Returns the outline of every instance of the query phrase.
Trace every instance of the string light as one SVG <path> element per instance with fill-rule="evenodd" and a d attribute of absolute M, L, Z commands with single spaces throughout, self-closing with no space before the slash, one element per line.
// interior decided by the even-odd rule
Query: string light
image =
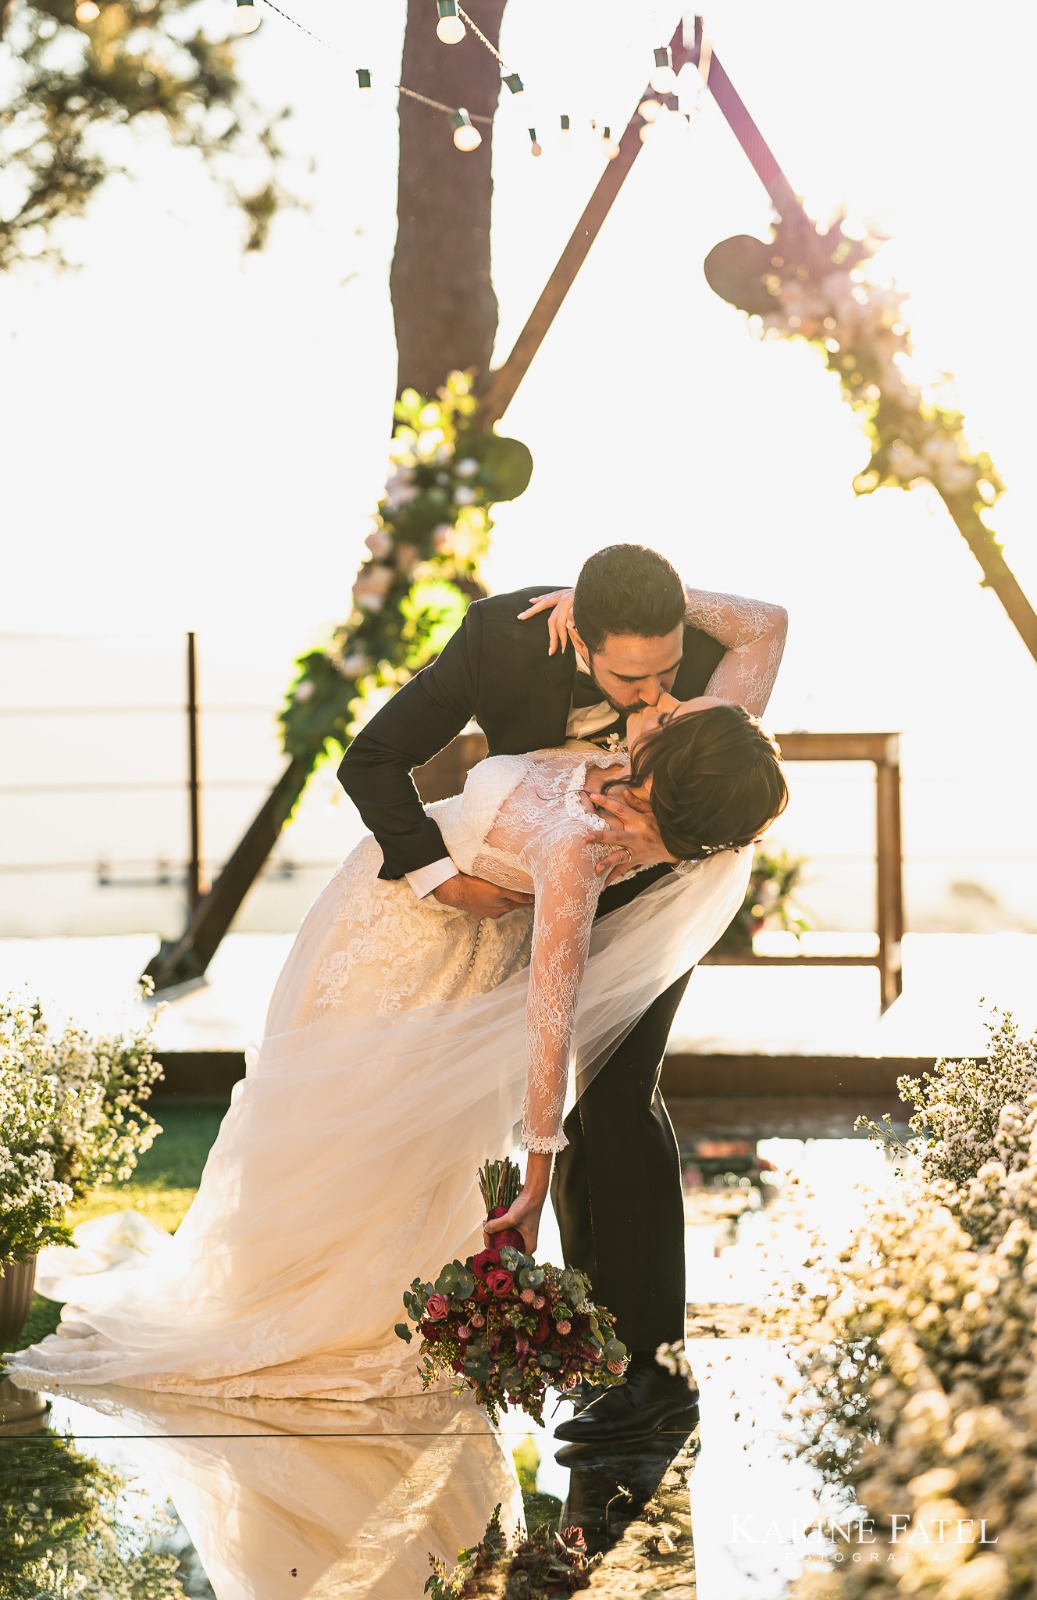
<path fill-rule="evenodd" d="M 451 45 L 459 43 L 465 38 L 466 29 L 458 14 L 457 0 L 437 0 L 438 18 L 436 31 L 438 39 L 445 44 Z"/>
<path fill-rule="evenodd" d="M 655 121 L 663 108 L 658 99 L 648 97 L 639 104 L 638 111 L 645 123 L 651 123 Z"/>
<path fill-rule="evenodd" d="M 365 109 L 371 105 L 373 99 L 371 72 L 366 68 L 357 68 L 356 73 L 358 84 L 358 102 L 361 108 Z"/>
<path fill-rule="evenodd" d="M 454 128 L 453 141 L 456 148 L 462 152 L 469 153 L 481 146 L 482 137 L 477 128 L 473 125 L 468 110 L 462 107 L 450 117 Z"/>
<path fill-rule="evenodd" d="M 100 14 L 100 8 L 95 0 L 79 0 L 76 6 L 75 15 L 78 22 L 85 24 L 95 21 Z"/>
<path fill-rule="evenodd" d="M 535 128 L 530 127 L 528 130 L 531 143 L 531 155 L 538 158 L 542 153 L 542 147 L 537 140 Z"/>
<path fill-rule="evenodd" d="M 671 48 L 667 45 L 656 49 L 654 53 L 655 65 L 649 79 L 650 86 L 658 94 L 668 94 L 674 92 L 676 85 L 676 76 L 672 64 Z"/>
<path fill-rule="evenodd" d="M 244 35 L 253 33 L 261 26 L 261 17 L 254 4 L 254 0 L 237 0 L 236 11 L 236 24 L 238 32 Z"/>
<path fill-rule="evenodd" d="M 563 139 L 563 143 L 567 144 L 571 143 L 571 126 L 569 114 L 560 114 L 560 132 Z"/>
<path fill-rule="evenodd" d="M 513 96 L 522 94 L 524 90 L 524 85 L 519 73 L 510 73 L 503 78 L 503 82 L 508 88 Z"/>
<path fill-rule="evenodd" d="M 620 145 L 612 138 L 610 126 L 606 125 L 602 131 L 602 146 L 608 160 L 614 160 L 620 153 Z"/>

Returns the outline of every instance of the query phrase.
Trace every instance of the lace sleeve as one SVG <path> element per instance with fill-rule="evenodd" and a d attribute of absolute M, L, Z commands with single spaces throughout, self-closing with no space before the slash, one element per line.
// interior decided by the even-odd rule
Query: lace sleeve
<path fill-rule="evenodd" d="M 569 828 L 535 839 L 522 854 L 533 882 L 535 899 L 534 922 L 526 1016 L 528 1052 L 528 1072 L 521 1141 L 521 1148 L 536 1152 L 557 1152 L 568 1144 L 561 1127 L 568 1077 L 569 1042 L 587 955 L 592 924 L 602 883 L 594 869 L 597 858 L 609 852 L 606 845 L 587 844 Z"/>
<path fill-rule="evenodd" d="M 687 621 L 726 646 L 726 653 L 713 672 L 704 693 L 742 705 L 754 716 L 762 716 L 766 708 L 782 657 L 786 638 L 788 618 L 784 607 L 743 597 L 686 588 Z"/>

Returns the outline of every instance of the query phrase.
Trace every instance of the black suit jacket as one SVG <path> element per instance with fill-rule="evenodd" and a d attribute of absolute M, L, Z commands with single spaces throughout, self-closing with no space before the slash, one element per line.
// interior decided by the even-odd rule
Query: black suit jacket
<path fill-rule="evenodd" d="M 548 611 L 521 622 L 517 614 L 528 607 L 530 598 L 558 586 L 539 585 L 475 602 L 437 659 L 404 684 L 351 743 L 338 770 L 338 777 L 383 851 L 382 878 L 396 879 L 448 855 L 439 828 L 423 809 L 410 773 L 444 748 L 474 718 L 486 736 L 489 754 L 520 754 L 564 744 L 576 664 L 573 648 L 548 655 Z M 700 694 L 726 649 L 694 626 L 686 626 L 683 654 L 672 692 L 683 700 Z"/>

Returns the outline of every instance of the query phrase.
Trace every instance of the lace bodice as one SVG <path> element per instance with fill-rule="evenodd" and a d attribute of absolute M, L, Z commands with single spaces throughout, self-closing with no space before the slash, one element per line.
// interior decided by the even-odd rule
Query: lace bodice
<path fill-rule="evenodd" d="M 462 797 L 433 808 L 454 862 L 464 872 L 535 896 L 527 1011 L 528 1074 L 521 1147 L 540 1152 L 561 1150 L 567 1143 L 561 1128 L 568 1076 L 569 1043 L 596 908 L 603 881 L 594 866 L 610 847 L 585 841 L 586 833 L 604 824 L 584 807 L 580 793 L 589 767 L 623 766 L 624 756 L 576 742 L 559 750 L 488 758 L 471 770 Z"/>

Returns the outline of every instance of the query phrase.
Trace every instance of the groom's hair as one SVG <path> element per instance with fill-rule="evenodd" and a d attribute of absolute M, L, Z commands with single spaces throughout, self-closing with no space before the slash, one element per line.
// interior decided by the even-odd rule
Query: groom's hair
<path fill-rule="evenodd" d="M 608 637 L 618 635 L 658 639 L 672 632 L 685 618 L 686 600 L 682 582 L 672 565 L 657 552 L 637 544 L 616 544 L 597 551 L 584 563 L 576 583 L 573 602 L 573 622 L 589 651 L 598 651 Z"/>

